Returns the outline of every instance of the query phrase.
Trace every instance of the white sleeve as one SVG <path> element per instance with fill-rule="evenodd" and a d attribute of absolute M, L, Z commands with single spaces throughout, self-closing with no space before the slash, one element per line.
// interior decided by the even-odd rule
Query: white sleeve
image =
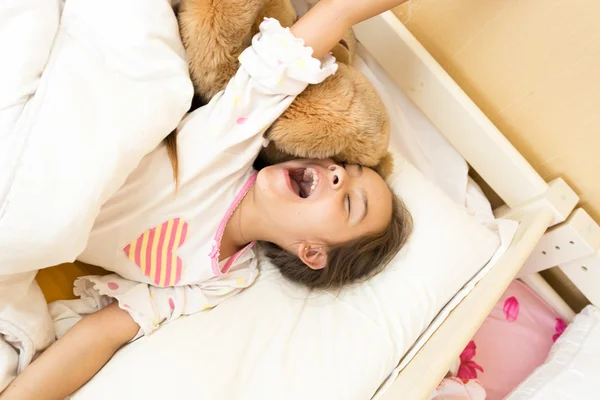
<path fill-rule="evenodd" d="M 252 45 L 239 56 L 241 66 L 224 91 L 220 92 L 205 106 L 190 114 L 180 127 L 180 140 L 186 140 L 185 136 L 190 132 L 194 135 L 201 131 L 203 135 L 209 135 L 215 151 L 236 154 L 251 154 L 255 157 L 263 143 L 262 134 L 286 109 L 297 95 L 301 93 L 309 84 L 320 83 L 338 69 L 333 56 L 328 55 L 322 62 L 312 57 L 313 49 L 304 45 L 304 41 L 294 37 L 288 28 L 282 28 L 276 19 L 266 19 L 260 26 L 260 32 L 253 38 Z"/>
<path fill-rule="evenodd" d="M 212 279 L 198 284 L 169 287 L 157 287 L 143 283 L 126 279 L 114 274 L 103 276 L 87 276 L 79 278 L 75 281 L 74 293 L 81 298 L 80 302 L 86 305 L 85 310 L 79 309 L 79 313 L 88 314 L 102 308 L 111 303 L 113 299 L 117 300 L 120 308 L 128 312 L 141 329 L 132 341 L 143 335 L 148 335 L 164 323 L 172 321 L 184 315 L 190 315 L 213 308 L 219 304 L 252 284 L 258 272 L 256 269 L 240 268 L 232 268 L 225 276 Z"/>

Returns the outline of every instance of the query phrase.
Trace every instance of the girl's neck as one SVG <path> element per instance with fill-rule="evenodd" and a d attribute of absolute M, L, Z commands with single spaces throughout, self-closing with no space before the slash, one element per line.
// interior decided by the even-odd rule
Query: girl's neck
<path fill-rule="evenodd" d="M 254 199 L 255 186 L 252 186 L 234 211 L 226 225 L 221 241 L 220 248 L 220 259 L 228 258 L 240 250 L 253 241 L 264 240 L 266 236 L 263 231 L 265 227 L 260 219 L 260 215 L 256 211 Z"/>

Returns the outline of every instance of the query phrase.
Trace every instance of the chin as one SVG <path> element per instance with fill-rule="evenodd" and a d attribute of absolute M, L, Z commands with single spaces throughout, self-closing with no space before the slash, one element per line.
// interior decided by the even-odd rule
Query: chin
<path fill-rule="evenodd" d="M 271 165 L 273 166 L 266 167 L 259 171 L 255 185 L 263 195 L 270 197 L 288 197 L 290 195 L 286 180 L 286 169 L 278 165 Z"/>

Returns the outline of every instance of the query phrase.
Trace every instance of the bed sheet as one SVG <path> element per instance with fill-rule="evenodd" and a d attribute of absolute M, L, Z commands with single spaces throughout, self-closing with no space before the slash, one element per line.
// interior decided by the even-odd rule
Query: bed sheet
<path fill-rule="evenodd" d="M 502 249 L 496 253 L 492 259 L 486 266 L 478 272 L 477 276 L 467 283 L 459 293 L 452 298 L 446 306 L 439 313 L 433 322 L 424 332 L 416 343 L 403 359 L 401 364 L 393 371 L 393 373 L 383 380 L 384 384 L 380 388 L 375 395 L 376 399 L 382 394 L 389 384 L 391 384 L 398 373 L 410 360 L 433 333 L 447 317 L 450 312 L 472 289 L 478 281 L 488 270 L 492 268 L 508 246 L 516 229 L 516 223 L 513 221 L 499 221 L 498 228 L 500 234 L 502 245 Z M 421 124 L 427 125 L 428 121 L 418 108 L 413 106 L 408 108 L 411 113 L 412 118 L 406 114 L 406 110 L 401 109 L 395 113 L 391 107 L 391 113 L 393 112 L 396 117 L 392 122 L 393 125 L 401 123 L 405 123 L 403 127 L 409 126 L 410 128 L 394 129 L 394 137 L 397 139 L 404 135 L 415 135 L 411 138 L 408 138 L 403 142 L 410 144 L 406 146 L 409 150 L 412 142 L 414 148 L 420 148 L 422 152 L 426 155 L 429 141 L 419 144 L 418 140 L 421 132 L 405 122 L 411 119 L 413 125 Z M 455 159 L 457 167 L 454 175 L 449 174 L 445 175 L 440 174 L 436 177 L 434 172 L 435 168 L 431 167 L 429 176 L 427 180 L 437 186 L 436 181 L 441 176 L 453 176 L 455 180 L 447 179 L 447 182 L 454 182 L 454 186 L 448 186 L 458 188 L 464 184 L 463 190 L 454 190 L 455 196 L 452 195 L 454 202 L 461 203 L 463 207 L 469 203 L 473 204 L 477 202 L 469 199 L 467 188 L 468 186 L 468 180 L 466 164 L 462 158 Z M 81 398 L 98 398 L 89 396 L 99 395 L 95 390 L 107 382 L 116 377 L 124 371 L 113 363 L 112 368 L 109 368 L 101 374 L 99 376 L 92 385 L 80 392 Z M 374 72 L 365 62 L 362 57 L 357 59 L 357 64 L 360 68 L 382 92 L 382 96 L 388 107 L 395 106 L 393 98 L 385 88 L 385 84 L 378 80 L 375 75 L 377 71 Z M 155 347 L 159 342 L 156 341 L 168 337 L 173 340 L 174 335 L 184 335 L 181 328 L 176 330 L 172 327 L 166 326 L 162 332 L 158 332 L 159 335 L 151 339 L 155 340 L 153 344 Z M 186 330 L 197 329 L 197 325 L 193 324 L 194 319 L 196 324 L 202 321 L 200 317 L 179 322 L 180 327 L 188 324 Z M 429 125 L 429 134 L 433 137 L 444 139 L 434 126 Z M 243 298 L 244 292 L 238 299 L 234 298 L 231 303 L 223 305 L 226 307 L 229 306 L 235 308 L 236 312 L 244 314 L 243 311 L 237 308 L 240 304 L 234 307 L 233 302 Z M 441 148 L 447 150 L 449 155 L 455 150 L 450 147 L 438 147 L 438 151 Z M 478 200 L 489 208 L 489 204 L 483 197 Z M 362 368 L 373 369 L 374 365 L 370 366 L 362 365 Z M 180 342 L 184 342 L 186 338 L 177 338 L 176 341 Z M 135 343 L 131 346 L 143 346 L 142 342 Z M 264 290 L 256 290 L 252 293 L 264 293 Z M 284 347 L 281 347 L 276 351 L 284 353 Z M 201 336 L 196 334 L 195 340 L 201 340 Z M 446 146 L 441 139 L 437 142 L 442 144 L 442 146 Z M 419 158 L 413 157 L 413 161 L 417 162 Z M 397 336 L 400 344 L 402 342 L 402 338 Z M 487 218 L 491 218 L 491 209 Z M 363 379 L 368 379 L 363 372 Z M 425 159 L 421 164 L 426 166 Z M 332 322 L 331 317 L 326 320 Z M 247 296 L 252 290 L 245 293 Z M 125 352 L 121 355 L 124 357 L 127 352 Z M 261 358 L 267 357 L 264 353 Z M 298 357 L 298 354 L 293 354 L 294 357 Z M 345 396 L 342 392 L 337 394 Z M 407 154 L 407 149 L 402 153 Z M 173 351 L 177 352 L 177 349 L 173 348 Z M 283 326 L 282 320 L 279 325 Z M 241 303 L 248 303 L 246 300 Z M 460 186 L 456 182 L 461 182 Z M 204 316 L 204 320 L 209 316 Z M 392 148 L 398 148 L 393 145 Z M 347 396 L 342 398 L 351 398 Z M 188 347 L 188 351 L 192 351 Z M 131 351 L 137 350 L 127 349 Z M 441 169 L 441 164 L 437 164 L 439 165 Z M 288 355 L 290 358 L 292 355 Z"/>

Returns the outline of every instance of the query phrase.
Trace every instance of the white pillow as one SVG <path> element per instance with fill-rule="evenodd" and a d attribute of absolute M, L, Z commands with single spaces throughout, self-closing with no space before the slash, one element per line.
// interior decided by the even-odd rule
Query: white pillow
<path fill-rule="evenodd" d="M 591 305 L 585 308 L 555 343 L 546 362 L 535 371 L 518 387 L 508 396 L 506 400 L 577 400 L 596 399 L 600 397 L 598 393 L 598 383 L 600 379 L 600 310 Z"/>
<path fill-rule="evenodd" d="M 260 277 L 253 286 L 212 310 L 176 321 L 124 348 L 83 388 L 75 395 L 74 399 L 191 398 L 206 399 L 366 399 L 370 397 L 440 310 L 452 297 L 493 255 L 499 243 L 497 236 L 479 224 L 407 162 L 398 159 L 396 172 L 391 179 L 393 188 L 404 200 L 414 219 L 414 231 L 407 245 L 386 270 L 366 283 L 348 289 L 339 294 L 329 293 L 311 294 L 285 281 L 275 268 L 264 262 Z"/>

